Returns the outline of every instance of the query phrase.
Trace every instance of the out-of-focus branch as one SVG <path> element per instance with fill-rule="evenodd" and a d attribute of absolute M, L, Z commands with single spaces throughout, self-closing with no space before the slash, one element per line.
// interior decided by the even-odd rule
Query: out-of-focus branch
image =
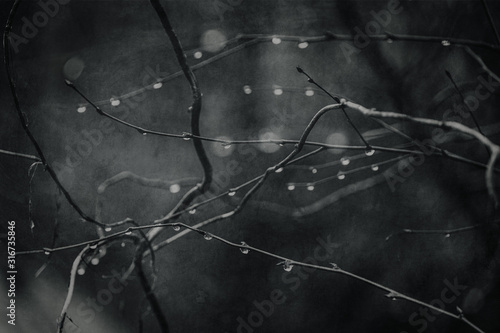
<path fill-rule="evenodd" d="M 404 229 L 398 232 L 389 235 L 384 239 L 387 241 L 393 237 L 406 234 L 442 234 L 448 237 L 452 234 L 464 232 L 474 230 L 488 225 L 495 224 L 499 223 L 500 221 L 494 221 L 490 222 L 482 223 L 464 227 L 449 229 L 430 229 L 426 230 L 412 229 Z"/>
<path fill-rule="evenodd" d="M 469 46 L 473 46 L 485 48 L 495 51 L 500 51 L 500 45 L 497 45 L 476 40 L 463 39 L 450 37 L 432 36 L 413 35 L 401 34 L 393 33 L 385 30 L 385 34 L 370 35 L 370 39 L 376 41 L 391 41 L 396 42 L 400 41 L 427 42 L 438 43 L 443 44 L 443 42 L 449 42 L 448 46 L 449 45 Z M 327 32 L 327 35 L 333 38 L 331 39 L 353 41 L 354 36 L 350 35 L 338 34 L 331 32 Z"/>
<path fill-rule="evenodd" d="M 481 1 L 485 10 L 489 22 L 491 26 L 495 36 L 498 44 L 500 44 L 500 36 L 497 29 L 494 21 L 490 11 L 486 0 L 483 0 Z"/>
<path fill-rule="evenodd" d="M 73 263 L 72 268 L 70 274 L 70 281 L 66 298 L 60 315 L 58 321 L 58 326 L 57 333 L 63 333 L 64 324 L 67 314 L 67 310 L 72 300 L 77 272 L 78 267 L 82 259 L 86 252 L 90 249 L 90 245 L 86 245 L 80 252 L 76 257 Z"/>
<path fill-rule="evenodd" d="M 162 189 L 170 190 L 173 185 L 186 186 L 191 186 L 195 185 L 199 182 L 199 178 L 184 178 L 176 180 L 169 181 L 158 178 L 148 178 L 137 175 L 129 171 L 123 171 L 108 179 L 101 183 L 96 191 L 100 194 L 104 193 L 108 187 L 124 180 L 128 180 L 147 187 L 161 188 Z"/>

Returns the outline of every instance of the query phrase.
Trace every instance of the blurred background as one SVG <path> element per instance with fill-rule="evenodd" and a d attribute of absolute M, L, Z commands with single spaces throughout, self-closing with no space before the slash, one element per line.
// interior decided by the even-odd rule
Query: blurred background
<path fill-rule="evenodd" d="M 499 84 L 483 85 L 493 80 L 463 48 L 447 43 L 376 41 L 367 36 L 384 22 L 383 30 L 403 34 L 453 37 L 497 43 L 481 1 L 399 1 L 213 0 L 185 1 L 161 1 L 186 52 L 188 63 L 194 67 L 204 97 L 200 124 L 202 136 L 232 140 L 265 139 L 298 139 L 314 113 L 333 101 L 296 71 L 298 64 L 329 92 L 344 96 L 367 107 L 442 120 L 454 120 L 474 128 L 472 118 L 448 112 L 464 106 L 445 71 L 449 71 L 464 96 L 489 92 L 474 112 L 485 134 L 494 142 L 499 142 Z M 183 76 L 164 79 L 180 70 L 175 55 L 157 16 L 148 1 L 22 0 L 13 24 L 13 58 L 19 99 L 31 130 L 62 183 L 83 211 L 94 218 L 98 201 L 101 205 L 101 221 L 108 223 L 129 218 L 146 225 L 169 212 L 191 186 L 175 180 L 201 178 L 202 171 L 191 141 L 141 134 L 117 123 L 108 122 L 63 82 L 67 78 L 102 109 L 123 120 L 153 130 L 179 134 L 190 131 L 190 88 Z M 439 157 L 428 157 L 405 177 L 397 173 L 397 161 L 383 163 L 401 155 L 379 152 L 368 157 L 363 151 L 336 149 L 312 156 L 271 176 L 237 216 L 205 227 L 208 231 L 232 241 L 246 243 L 295 260 L 313 260 L 324 266 L 332 262 L 349 271 L 426 302 L 441 300 L 450 283 L 464 286 L 445 307 L 455 314 L 459 306 L 470 320 L 487 332 L 499 331 L 498 311 L 500 307 L 498 231 L 493 206 L 485 188 L 484 169 Z M 441 315 L 424 316 L 415 304 L 385 297 L 383 292 L 345 276 L 296 268 L 287 273 L 276 261 L 252 252 L 246 255 L 235 249 L 192 233 L 157 251 L 155 290 L 172 332 L 473 332 L 469 326 Z M 61 246 L 98 238 L 95 226 L 82 222 L 41 166 L 28 175 L 31 161 L 0 154 L 1 231 L 5 236 L 7 221 L 16 220 L 17 251 Z M 134 246 L 128 242 L 112 244 L 99 259 L 82 264 L 65 327 L 66 332 L 140 332 L 159 331 L 134 272 L 121 292 L 109 294 L 111 277 L 122 274 L 133 260 Z M 9 332 L 53 332 L 65 298 L 71 265 L 79 248 L 55 253 L 17 256 L 16 327 L 1 321 L 0 329 Z M 294 145 L 259 144 L 224 147 L 221 143 L 203 142 L 214 168 L 213 196 L 256 177 L 289 154 Z M 0 66 L 0 149 L 37 154 L 19 123 L 4 66 Z M 326 113 L 311 133 L 309 140 L 334 144 L 363 145 L 340 111 Z M 408 142 L 354 111 L 347 111 L 370 144 L 391 147 Z M 248 188 L 201 207 L 180 219 L 190 225 L 234 208 Z M 485 164 L 489 153 L 478 143 L 460 135 L 447 135 L 440 147 Z M 275 36 L 250 45 L 238 36 L 252 34 L 299 36 L 321 36 L 328 32 L 366 36 L 352 41 L 303 42 Z M 99 184 L 125 170 L 146 178 L 170 180 L 175 186 L 159 190 L 123 180 L 98 194 Z M 388 236 L 404 229 L 452 229 L 484 223 L 478 228 L 462 233 Z M 417 140 L 433 138 L 431 128 L 388 121 Z M 494 73 L 499 71 L 498 51 L 472 48 Z M 0 21 L 5 23 L 13 1 L 1 0 Z M 273 305 L 273 311 L 258 309 L 278 293 L 282 303 Z M 499 21 L 500 2 L 488 2 L 494 20 Z M 335 175 L 365 166 L 373 166 L 339 179 Z M 177 233 L 169 228 L 158 238 L 159 242 Z M 400 178 L 394 184 L 387 178 L 393 169 Z M 326 200 L 332 202 L 318 210 L 315 205 Z M 6 295 L 7 283 L 1 279 L 2 295 Z"/>

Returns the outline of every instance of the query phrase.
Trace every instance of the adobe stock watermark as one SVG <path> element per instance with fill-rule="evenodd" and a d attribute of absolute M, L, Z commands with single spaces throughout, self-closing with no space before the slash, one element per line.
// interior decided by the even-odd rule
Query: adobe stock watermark
<path fill-rule="evenodd" d="M 459 284 L 458 279 L 454 278 L 452 283 L 446 279 L 443 282 L 446 287 L 442 289 L 440 297 L 432 300 L 428 303 L 431 305 L 442 310 L 445 310 L 445 306 L 450 304 L 456 301 L 459 296 L 467 289 L 467 286 Z M 427 329 L 429 321 L 431 323 L 435 321 L 438 315 L 442 314 L 434 309 L 430 309 L 426 307 L 420 307 L 418 311 L 415 312 L 410 315 L 408 321 L 411 326 L 416 328 L 417 332 L 420 333 L 424 332 Z M 410 333 L 405 331 L 399 333 Z"/>
<path fill-rule="evenodd" d="M 74 169 L 80 165 L 85 159 L 89 157 L 92 153 L 104 140 L 106 136 L 112 134 L 120 125 L 106 117 L 93 123 L 91 128 L 81 130 L 78 136 L 78 140 L 72 144 L 66 144 L 64 148 L 67 154 L 61 159 L 54 161 L 53 167 L 57 174 L 63 178 L 72 174 Z M 121 100 L 119 106 L 113 106 L 109 113 L 122 120 L 126 121 L 130 115 L 131 111 L 138 107 L 138 105 L 146 99 L 147 91 L 155 88 L 151 86 L 151 82 L 156 82 L 159 78 L 167 76 L 169 73 L 160 71 L 159 65 L 154 69 L 149 66 L 144 69 L 140 77 L 142 86 L 133 86 L 129 89 L 132 91 L 143 89 L 147 89 L 138 94 Z"/>
<path fill-rule="evenodd" d="M 351 63 L 351 55 L 358 54 L 371 43 L 370 35 L 377 35 L 383 32 L 386 27 L 391 23 L 392 15 L 399 15 L 403 10 L 399 0 L 389 0 L 387 4 L 387 9 L 383 9 L 377 12 L 372 10 L 370 13 L 374 20 L 367 22 L 364 28 L 364 31 L 360 28 L 356 26 L 354 29 L 355 34 L 352 43 L 346 42 L 341 42 L 339 46 L 348 63 Z"/>
<path fill-rule="evenodd" d="M 286 303 L 287 298 L 283 289 L 274 289 L 269 294 L 269 298 L 261 301 L 256 300 L 252 303 L 255 309 L 245 316 L 239 316 L 236 320 L 238 324 L 236 331 L 238 333 L 251 333 L 263 325 L 265 319 L 271 317 L 277 306 Z M 319 244 L 313 251 L 313 256 L 306 257 L 302 262 L 314 265 L 318 265 L 319 263 L 331 260 L 333 257 L 334 250 L 338 248 L 339 244 L 332 242 L 330 235 L 328 235 L 326 241 L 320 237 L 316 239 Z M 283 272 L 282 281 L 288 288 L 291 292 L 296 292 L 301 285 L 303 281 L 307 280 L 311 274 L 315 272 L 316 268 L 294 266 L 292 270 Z"/>
<path fill-rule="evenodd" d="M 94 321 L 98 313 L 102 312 L 106 306 L 112 303 L 115 296 L 123 292 L 125 288 L 135 277 L 130 274 L 126 274 L 126 270 L 122 268 L 122 273 L 115 270 L 110 271 L 112 275 L 109 280 L 106 288 L 101 289 L 97 292 L 95 297 L 87 297 L 85 301 L 80 302 L 76 309 L 77 318 L 74 317 L 66 323 L 72 322 L 75 325 L 65 325 L 65 332 L 82 333 L 82 329 L 77 326 L 78 322 L 82 321 L 88 324 Z"/>
<path fill-rule="evenodd" d="M 41 10 L 34 13 L 31 19 L 25 16 L 21 18 L 22 23 L 23 23 L 20 31 L 20 35 L 13 32 L 10 33 L 9 38 L 11 46 L 16 54 L 19 52 L 20 45 L 27 44 L 38 35 L 39 31 L 49 23 L 50 18 L 54 18 L 59 12 L 61 5 L 66 5 L 72 0 L 39 0 L 37 3 Z"/>
<path fill-rule="evenodd" d="M 434 128 L 432 132 L 432 139 L 416 140 L 414 142 L 422 152 L 422 154 L 414 154 L 409 157 L 400 161 L 396 167 L 390 168 L 383 173 L 391 192 L 395 192 L 397 184 L 403 184 L 409 177 L 413 175 L 417 167 L 421 165 L 425 162 L 426 158 L 432 155 L 436 149 L 436 145 L 444 143 L 451 134 L 440 128 Z M 443 114 L 443 121 L 452 121 L 460 123 L 471 117 L 470 112 L 475 112 L 480 107 L 481 103 L 491 97 L 498 87 L 500 87 L 500 83 L 496 81 L 489 75 L 485 77 L 480 75 L 477 78 L 478 83 L 472 94 L 467 94 L 464 98 L 464 102 L 454 103 L 452 108 L 445 110 Z"/>

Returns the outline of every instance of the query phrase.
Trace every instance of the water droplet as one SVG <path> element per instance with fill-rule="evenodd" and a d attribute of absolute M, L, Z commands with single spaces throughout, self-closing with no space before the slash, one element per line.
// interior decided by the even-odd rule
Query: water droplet
<path fill-rule="evenodd" d="M 46 255 L 49 255 L 50 253 L 50 251 L 44 251 L 45 256 Z"/>
<path fill-rule="evenodd" d="M 110 227 L 106 227 L 105 230 L 107 232 L 109 232 L 113 229 Z"/>
<path fill-rule="evenodd" d="M 397 299 L 398 298 L 394 297 L 393 296 L 392 301 L 396 301 Z"/>
<path fill-rule="evenodd" d="M 313 191 L 315 189 L 314 185 L 310 184 L 311 185 L 307 185 L 307 190 L 309 191 Z"/>
<path fill-rule="evenodd" d="M 451 236 L 448 232 L 445 236 L 445 238 L 449 238 Z"/>
<path fill-rule="evenodd" d="M 124 234 L 126 235 L 131 235 L 132 233 L 133 232 L 129 231 Z"/>
<path fill-rule="evenodd" d="M 307 48 L 309 44 L 308 42 L 302 42 L 298 44 L 298 48 L 303 49 Z"/>
<path fill-rule="evenodd" d="M 371 170 L 374 171 L 378 171 L 379 170 L 379 166 L 375 164 L 371 166 Z"/>
<path fill-rule="evenodd" d="M 179 192 L 181 188 L 179 184 L 174 184 L 169 187 L 169 191 L 174 194 Z"/>
<path fill-rule="evenodd" d="M 393 43 L 393 40 L 389 38 L 388 40 L 387 38 L 387 43 Z"/>
<path fill-rule="evenodd" d="M 283 168 L 281 167 L 277 169 L 276 168 L 275 173 L 281 173 L 283 170 Z"/>
<path fill-rule="evenodd" d="M 147 132 L 143 132 L 142 135 L 145 136 L 147 135 Z"/>
<path fill-rule="evenodd" d="M 226 149 L 230 149 L 231 148 L 231 144 L 229 143 L 224 143 L 222 144 L 225 150 Z"/>
<path fill-rule="evenodd" d="M 310 97 L 314 95 L 314 93 L 315 95 L 314 90 L 310 89 L 306 89 L 305 94 L 306 96 Z"/>
<path fill-rule="evenodd" d="M 338 265 L 335 263 L 330 263 L 333 267 L 333 269 L 339 269 Z"/>
<path fill-rule="evenodd" d="M 232 197 L 233 196 L 235 196 L 236 192 L 237 191 L 231 191 L 227 194 Z"/>
<path fill-rule="evenodd" d="M 347 177 L 346 176 L 343 172 L 339 172 L 337 176 L 337 177 L 339 180 L 343 180 Z"/>
<path fill-rule="evenodd" d="M 272 43 L 276 45 L 277 45 L 281 43 L 281 39 L 277 37 L 273 37 L 275 38 L 272 38 Z"/>
<path fill-rule="evenodd" d="M 240 248 L 240 250 L 243 254 L 247 254 L 249 253 L 249 249 L 244 247 Z M 244 242 L 242 242 L 240 243 L 244 246 L 246 246 L 248 245 Z"/>
<path fill-rule="evenodd" d="M 213 238 L 211 234 L 207 233 L 205 233 L 203 237 L 204 237 L 205 240 L 211 240 Z"/>
<path fill-rule="evenodd" d="M 451 42 L 447 40 L 442 40 L 441 44 L 446 47 L 451 45 Z"/>
<path fill-rule="evenodd" d="M 290 272 L 292 270 L 293 266 L 290 261 L 291 260 L 286 260 L 284 263 L 283 267 L 285 271 Z"/>
<path fill-rule="evenodd" d="M 190 211 L 189 209 L 189 214 L 193 214 L 192 215 L 196 213 L 196 209 L 191 209 Z"/>
<path fill-rule="evenodd" d="M 77 271 L 78 275 L 82 276 L 83 275 L 84 275 L 86 270 L 84 269 L 86 268 L 81 267 L 80 268 L 79 267 Z"/>
<path fill-rule="evenodd" d="M 342 157 L 340 160 L 341 164 L 345 166 L 349 165 L 350 163 L 350 159 L 346 157 Z"/>
<path fill-rule="evenodd" d="M 282 143 L 277 144 L 281 147 L 285 147 L 283 146 L 286 144 Z"/>
<path fill-rule="evenodd" d="M 183 140 L 188 141 L 191 139 L 191 134 L 189 133 L 184 132 L 182 133 L 183 139 Z"/>
<path fill-rule="evenodd" d="M 178 225 L 174 225 L 173 228 L 173 230 L 177 232 L 178 231 L 180 231 L 181 227 Z"/>
<path fill-rule="evenodd" d="M 374 149 L 367 149 L 365 152 L 366 156 L 370 156 L 374 155 L 375 151 Z"/>
<path fill-rule="evenodd" d="M 319 171 L 315 168 L 312 168 L 311 171 L 314 175 L 315 174 Z"/>
<path fill-rule="evenodd" d="M 158 82 L 154 84 L 153 87 L 155 89 L 159 89 L 161 88 L 163 84 L 160 82 Z"/>
<path fill-rule="evenodd" d="M 196 52 L 195 52 L 193 56 L 194 56 L 195 59 L 199 59 L 202 58 L 203 54 L 202 52 L 198 51 Z"/>
<path fill-rule="evenodd" d="M 97 248 L 97 244 L 93 244 L 92 246 L 91 244 L 89 248 L 92 249 L 96 249 Z"/>
<path fill-rule="evenodd" d="M 295 185 L 291 184 L 290 185 L 289 184 L 287 188 L 289 191 L 293 191 L 295 189 Z"/>
<path fill-rule="evenodd" d="M 125 247 L 126 245 L 125 241 L 124 243 L 123 241 L 120 245 L 122 246 L 120 247 Z"/>
<path fill-rule="evenodd" d="M 117 106 L 121 104 L 119 103 L 121 103 L 119 99 L 111 98 L 110 101 L 112 106 Z"/>
<path fill-rule="evenodd" d="M 91 264 L 94 265 L 98 265 L 100 261 L 99 258 L 94 258 L 91 260 Z"/>
<path fill-rule="evenodd" d="M 86 111 L 86 107 L 85 106 L 81 106 L 77 108 L 77 112 L 80 113 L 84 113 Z"/>
<path fill-rule="evenodd" d="M 277 96 L 279 96 L 283 94 L 283 89 L 279 88 L 275 88 L 277 89 L 274 89 L 273 93 Z"/>
<path fill-rule="evenodd" d="M 252 90 L 250 86 L 248 85 L 244 85 L 243 87 L 244 93 L 248 95 L 252 93 Z"/>

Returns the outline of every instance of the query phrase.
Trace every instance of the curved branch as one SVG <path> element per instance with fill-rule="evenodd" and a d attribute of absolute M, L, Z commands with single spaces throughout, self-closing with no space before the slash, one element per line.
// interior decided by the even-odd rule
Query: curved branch
<path fill-rule="evenodd" d="M 20 103 L 17 94 L 16 85 L 13 78 L 13 70 L 11 62 L 10 45 L 10 33 L 12 29 L 12 22 L 16 13 L 20 0 L 16 0 L 13 5 L 9 14 L 3 36 L 4 56 L 4 61 L 10 89 L 12 94 L 19 119 L 24 130 L 36 150 L 41 161 L 55 183 L 64 195 L 67 201 L 82 218 L 87 221 L 102 226 L 103 224 L 87 216 L 76 203 L 68 192 L 64 187 L 58 178 L 54 170 L 48 163 L 36 139 L 28 127 L 27 120 L 21 109 Z"/>
<path fill-rule="evenodd" d="M 70 275 L 70 281 L 67 294 L 60 316 L 58 320 L 58 326 L 57 333 L 63 333 L 64 323 L 67 315 L 67 311 L 72 299 L 73 295 L 78 266 L 86 252 L 90 249 L 90 245 L 86 245 L 80 252 L 75 259 L 73 263 Z"/>

